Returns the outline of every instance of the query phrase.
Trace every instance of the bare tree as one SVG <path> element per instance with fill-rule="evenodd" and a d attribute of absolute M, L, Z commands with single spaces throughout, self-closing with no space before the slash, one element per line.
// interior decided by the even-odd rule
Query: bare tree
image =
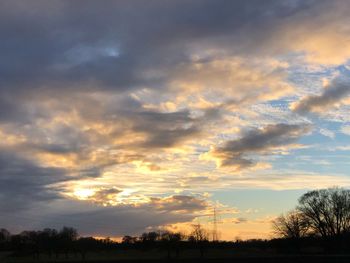
<path fill-rule="evenodd" d="M 146 232 L 142 234 L 140 238 L 143 243 L 152 243 L 158 241 L 160 237 L 160 234 L 157 232 L 151 231 L 153 232 Z"/>
<path fill-rule="evenodd" d="M 189 239 L 195 242 L 199 242 L 208 241 L 208 237 L 209 237 L 208 231 L 207 231 L 199 224 L 195 224 L 191 227 L 193 227 L 193 229 L 190 235 L 190 237 Z"/>
<path fill-rule="evenodd" d="M 198 247 L 200 251 L 200 256 L 203 257 L 205 252 L 207 243 L 209 239 L 209 235 L 208 231 L 203 228 L 200 224 L 196 224 L 192 225 L 193 229 L 190 235 L 188 240 L 191 242 L 194 242 Z"/>
<path fill-rule="evenodd" d="M 317 234 L 325 238 L 337 236 L 350 231 L 350 191 L 339 188 L 327 188 L 329 189 L 316 190 L 308 192 L 299 199 L 299 204 L 298 209 L 304 216 L 307 220 L 312 230 Z"/>
<path fill-rule="evenodd" d="M 66 227 L 66 226 L 62 228 L 58 234 L 59 242 L 58 241 L 58 246 L 64 251 L 66 259 L 67 257 L 68 259 L 69 252 L 72 248 L 73 246 L 73 242 L 77 240 L 78 236 L 78 233 L 76 229 L 71 227 Z"/>
<path fill-rule="evenodd" d="M 180 242 L 184 239 L 184 235 L 183 234 L 179 232 L 163 231 L 161 234 L 161 240 L 163 244 L 167 249 L 168 254 L 168 258 L 172 257 L 171 256 L 171 250 L 173 250 L 174 249 L 176 253 L 176 257 L 178 257 L 180 252 Z"/>
<path fill-rule="evenodd" d="M 76 229 L 71 227 L 67 227 L 65 226 L 60 230 L 59 235 L 61 239 L 67 242 L 71 242 L 77 240 L 78 236 L 78 233 Z"/>
<path fill-rule="evenodd" d="M 127 235 L 122 238 L 122 243 L 125 244 L 129 245 L 131 244 L 135 244 L 137 241 L 137 237 L 134 237 L 132 236 Z"/>
<path fill-rule="evenodd" d="M 173 243 L 178 242 L 183 240 L 184 236 L 183 234 L 179 232 L 163 231 L 161 234 L 161 241 L 167 242 L 171 242 Z"/>
<path fill-rule="evenodd" d="M 309 225 L 308 222 L 302 213 L 296 210 L 293 210 L 286 214 L 287 215 L 282 215 L 280 216 L 272 222 L 275 233 L 279 236 L 286 238 L 291 238 L 298 239 L 307 235 L 309 229 Z"/>

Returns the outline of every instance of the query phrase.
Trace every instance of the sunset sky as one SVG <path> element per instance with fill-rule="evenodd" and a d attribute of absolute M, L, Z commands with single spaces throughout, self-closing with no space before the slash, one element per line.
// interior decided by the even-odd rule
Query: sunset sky
<path fill-rule="evenodd" d="M 160 229 L 189 232 L 191 224 L 200 223 L 210 231 L 213 227 L 213 207 L 216 211 L 221 239 L 271 238 L 271 219 L 295 207 L 299 196 L 311 189 L 335 186 L 350 187 L 350 0 L 114 0 L 94 1 L 0 0 L 0 228 L 6 228 L 14 233 L 29 229 L 60 228 L 65 225 L 77 228 L 81 235 L 120 237 Z"/>

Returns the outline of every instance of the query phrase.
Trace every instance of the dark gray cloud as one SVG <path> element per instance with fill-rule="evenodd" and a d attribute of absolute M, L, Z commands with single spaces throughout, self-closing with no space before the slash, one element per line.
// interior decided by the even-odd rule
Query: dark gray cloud
<path fill-rule="evenodd" d="M 251 166 L 255 165 L 255 161 L 250 159 L 247 155 L 252 154 L 270 152 L 274 149 L 282 148 L 298 140 L 303 135 L 309 132 L 311 127 L 307 124 L 276 124 L 272 125 L 269 125 L 261 129 L 252 130 L 242 135 L 240 139 L 228 141 L 222 146 L 216 148 L 212 151 L 212 155 L 220 160 L 222 166 L 234 166 L 238 169 L 242 169 Z"/>
<path fill-rule="evenodd" d="M 317 112 L 321 113 L 328 109 L 333 107 L 344 99 L 350 95 L 350 82 L 349 78 L 345 79 L 346 78 L 336 78 L 328 85 L 320 95 L 310 95 L 305 97 L 294 105 L 293 111 L 303 114 L 304 113 L 313 112 Z"/>
<path fill-rule="evenodd" d="M 192 138 L 200 133 L 201 129 L 199 125 L 199 120 L 190 116 L 190 111 L 182 111 L 165 113 L 154 111 L 142 111 L 134 114 L 131 118 L 133 121 L 132 130 L 138 133 L 142 133 L 147 136 L 146 141 L 140 143 L 138 146 L 151 149 L 154 148 L 166 148 L 174 146 L 187 139 Z"/>
<path fill-rule="evenodd" d="M 102 206 L 98 206 L 89 201 L 65 200 L 61 200 L 52 202 L 48 205 L 42 204 L 29 211 L 18 210 L 17 213 L 3 212 L 2 215 L 7 216 L 1 219 L 2 226 L 7 228 L 14 232 L 18 232 L 25 229 L 41 229 L 47 227 L 56 228 L 60 228 L 65 225 L 76 227 L 82 235 L 107 236 L 118 236 L 134 234 L 139 234 L 148 229 L 175 223 L 191 221 L 195 216 L 194 212 L 200 212 L 207 208 L 207 204 L 204 200 L 191 196 L 170 196 L 162 198 L 152 198 L 149 203 L 135 205 Z M 40 211 L 39 215 L 36 211 Z"/>
<path fill-rule="evenodd" d="M 87 235 L 120 236 L 128 234 L 139 234 L 148 229 L 146 228 L 156 228 L 160 226 L 174 223 L 191 221 L 194 217 L 194 215 L 189 213 L 174 213 L 166 211 L 162 212 L 156 210 L 151 206 L 144 206 L 142 205 L 138 207 L 131 206 L 117 207 L 103 207 L 90 211 L 83 212 L 85 211 L 64 214 L 60 215 L 55 215 L 55 219 L 70 225 L 75 226 L 79 229 L 80 233 Z M 60 224 L 51 223 L 51 225 L 56 225 L 60 228 Z"/>
<path fill-rule="evenodd" d="M 1 89 L 13 90 L 14 87 L 26 91 L 31 88 L 48 88 L 65 89 L 70 88 L 127 90 L 142 86 L 162 86 L 172 68 L 188 61 L 188 51 L 192 44 L 198 42 L 231 45 L 234 38 L 237 47 L 247 49 L 257 42 L 260 46 L 269 39 L 269 35 L 273 33 L 278 21 L 310 7 L 313 1 L 263 1 L 229 1 L 225 0 L 213 1 L 208 0 L 202 1 L 159 1 L 107 1 L 102 5 L 94 1 L 84 1 L 84 6 L 79 2 L 66 2 L 52 1 L 48 3 L 37 0 L 30 4 L 24 1 L 3 1 L 1 5 L 0 33 L 1 37 L 0 52 L 2 59 L 0 63 L 0 81 Z M 151 69 L 159 74 L 146 74 Z"/>
<path fill-rule="evenodd" d="M 44 1 L 36 0 L 30 4 L 24 1 L 1 1 L 0 16 L 0 35 L 2 40 L 0 46 L 0 121 L 16 121 L 20 120 L 28 122 L 48 113 L 40 111 L 33 112 L 32 105 L 42 98 L 42 94 L 54 97 L 73 97 L 76 92 L 90 93 L 99 90 L 122 92 L 138 89 L 145 87 L 165 90 L 176 69 L 191 63 L 191 52 L 213 47 L 225 50 L 232 55 L 259 52 L 263 55 L 268 55 L 274 48 L 270 42 L 274 37 L 280 26 L 287 18 L 293 19 L 305 13 L 309 15 L 320 12 L 329 5 L 328 1 L 263 1 L 231 1 L 225 0 L 165 1 L 157 0 L 132 2 L 128 1 L 107 1 L 102 5 L 94 1 L 84 1 L 84 6 L 79 2 Z M 178 131 L 185 136 L 189 133 L 196 132 L 196 128 Z M 150 145 L 158 144 L 151 141 Z"/>
<path fill-rule="evenodd" d="M 103 5 L 94 1 L 84 1 L 84 6 L 78 1 L 48 1 L 36 0 L 30 4 L 24 0 L 7 1 L 0 3 L 0 58 L 0 122 L 23 121 L 29 122 L 48 113 L 41 111 L 33 112 L 32 104 L 36 104 L 46 93 L 46 98 L 74 97 L 74 94 L 91 93 L 97 91 L 111 91 L 120 93 L 138 90 L 145 87 L 162 91 L 168 89 L 169 81 L 179 77 L 174 73 L 192 63 L 192 53 L 200 53 L 204 49 L 220 49 L 231 55 L 249 55 L 258 54 L 265 56 L 277 52 L 290 52 L 283 47 L 271 43 L 283 30 L 283 25 L 316 16 L 331 5 L 328 1 L 301 0 L 281 1 L 268 0 L 263 3 L 258 0 L 249 1 L 209 0 L 180 1 L 144 0 L 134 2 L 126 1 L 105 1 Z M 185 135 L 196 131 L 196 129 L 180 130 Z M 149 145 L 157 145 L 155 141 Z"/>
<path fill-rule="evenodd" d="M 1 96 L 0 101 L 0 122 L 10 122 L 15 120 L 21 117 L 21 116 L 24 112 L 22 111 L 21 106 L 16 105 L 13 100 L 11 100 L 5 97 L 6 96 Z"/>
<path fill-rule="evenodd" d="M 149 202 L 135 206 L 131 205 L 107 206 L 108 207 L 93 208 L 87 203 L 79 205 L 84 207 L 80 212 L 62 213 L 64 214 L 55 213 L 55 218 L 61 221 L 70 223 L 72 225 L 77 225 L 82 232 L 86 234 L 114 235 L 119 236 L 126 234 L 138 234 L 148 228 L 156 228 L 165 225 L 174 223 L 191 221 L 195 217 L 195 213 L 205 210 L 208 206 L 206 200 L 193 196 L 183 195 L 175 195 L 166 197 L 154 197 L 150 198 Z M 109 198 L 105 194 L 118 194 L 119 189 L 113 188 L 101 190 L 105 193 L 101 198 L 105 200 Z"/>
<path fill-rule="evenodd" d="M 66 171 L 62 169 L 48 168 L 41 167 L 27 160 L 20 158 L 16 154 L 1 150 L 0 155 L 0 213 L 3 213 L 7 211 L 16 211 L 29 208 L 42 203 L 48 202 L 61 197 L 59 187 L 53 187 L 53 184 L 66 181 L 67 177 Z"/>

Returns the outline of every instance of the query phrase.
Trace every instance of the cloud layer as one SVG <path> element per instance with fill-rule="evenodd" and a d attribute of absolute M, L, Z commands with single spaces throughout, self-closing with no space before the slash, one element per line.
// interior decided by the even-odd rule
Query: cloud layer
<path fill-rule="evenodd" d="M 343 168 L 349 161 L 338 151 L 332 151 L 333 157 L 324 148 L 346 150 L 341 139 L 349 133 L 349 67 L 350 51 L 349 4 L 346 0 L 238 1 L 219 0 L 165 1 L 161 0 L 119 1 L 107 0 L 102 4 L 96 1 L 75 1 L 13 0 L 0 2 L 0 213 L 7 213 L 0 223 L 10 228 L 55 226 L 80 222 L 83 233 L 104 235 L 143 231 L 148 227 L 161 227 L 168 224 L 188 224 L 193 220 L 200 220 L 200 213 L 206 214 L 212 202 L 212 193 L 234 188 L 297 189 L 314 186 L 316 181 L 323 186 L 335 181 L 344 186 L 349 184 Z M 92 225 L 97 221 L 106 222 L 104 226 Z M 122 229 L 114 229 L 117 220 Z M 314 130 L 326 135 L 319 138 Z M 308 182 L 302 186 L 298 181 Z M 240 222 L 243 217 L 232 221 Z"/>

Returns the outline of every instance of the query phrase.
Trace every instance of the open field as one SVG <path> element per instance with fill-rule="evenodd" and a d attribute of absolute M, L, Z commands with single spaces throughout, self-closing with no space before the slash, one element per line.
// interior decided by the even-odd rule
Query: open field
<path fill-rule="evenodd" d="M 261 257 L 257 256 L 249 257 L 250 256 L 242 257 L 220 258 L 194 258 L 172 259 L 165 259 L 167 258 L 159 259 L 99 259 L 82 261 L 80 260 L 60 260 L 56 261 L 34 260 L 16 260 L 2 261 L 5 263 L 19 262 L 34 263 L 43 262 L 72 263 L 80 262 L 97 263 L 137 263 L 135 262 L 144 263 L 160 263 L 167 262 L 190 263 L 194 262 L 213 263 L 224 263 L 228 262 L 241 263 L 303 263 L 342 263 L 346 263 L 350 262 L 350 256 L 341 256 L 343 255 L 333 256 L 318 255 L 316 256 L 279 256 Z"/>
<path fill-rule="evenodd" d="M 350 262 L 350 255 L 270 255 L 266 254 L 260 255 L 237 255 L 231 250 L 217 250 L 207 251 L 204 257 L 201 258 L 198 251 L 194 250 L 184 251 L 177 259 L 173 254 L 170 259 L 165 251 L 130 251 L 104 252 L 87 254 L 84 261 L 79 254 L 69 254 L 67 259 L 65 255 L 60 255 L 56 258 L 55 256 L 50 258 L 45 255 L 40 255 L 39 258 L 34 258 L 30 256 L 26 257 L 10 257 L 8 253 L 0 253 L 0 262 L 5 263 L 42 263 L 46 262 L 67 263 L 85 262 L 92 263 L 143 263 L 158 263 L 169 262 L 190 263 L 194 262 L 213 263 L 235 262 L 236 263 L 278 263 L 311 263 L 315 262 L 320 263 L 326 262 L 337 263 L 346 263 Z"/>

